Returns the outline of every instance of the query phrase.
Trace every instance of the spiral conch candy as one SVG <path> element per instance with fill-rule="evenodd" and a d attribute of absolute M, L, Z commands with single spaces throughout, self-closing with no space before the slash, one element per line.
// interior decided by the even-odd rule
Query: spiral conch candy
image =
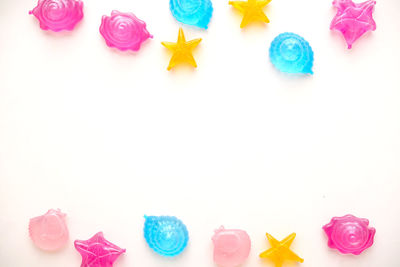
<path fill-rule="evenodd" d="M 74 29 L 75 25 L 83 18 L 83 2 L 80 0 L 39 0 L 37 6 L 32 10 L 28 13 L 34 15 L 38 19 L 40 23 L 40 28 L 44 30 L 51 30 L 55 32 L 66 30 L 70 31 Z"/>
<path fill-rule="evenodd" d="M 323 229 L 329 238 L 328 245 L 331 248 L 338 249 L 342 253 L 346 254 L 351 253 L 355 255 L 358 255 L 368 248 L 373 245 L 374 236 L 376 231 L 375 228 L 369 227 L 368 228 L 369 222 L 367 219 L 358 218 L 352 215 L 348 215 L 341 217 L 333 217 L 330 222 L 323 227 Z"/>
<path fill-rule="evenodd" d="M 206 29 L 208 28 L 208 25 L 213 13 L 213 8 L 211 0 L 170 0 L 170 9 L 172 14 L 176 20 L 185 24 L 191 25 Z"/>
<path fill-rule="evenodd" d="M 150 248 L 151 248 L 157 253 L 164 256 L 171 257 L 175 256 L 179 254 L 184 250 L 187 245 L 189 237 L 188 236 L 188 232 L 186 226 L 180 220 L 175 217 L 171 216 L 145 216 L 144 236 Z"/>
<path fill-rule="evenodd" d="M 113 10 L 110 16 L 103 16 L 100 28 L 100 32 L 109 47 L 115 47 L 123 51 L 127 50 L 138 51 L 142 43 L 149 38 L 153 38 L 153 36 L 147 31 L 145 22 L 137 18 L 134 14 L 130 13 L 125 13 Z"/>

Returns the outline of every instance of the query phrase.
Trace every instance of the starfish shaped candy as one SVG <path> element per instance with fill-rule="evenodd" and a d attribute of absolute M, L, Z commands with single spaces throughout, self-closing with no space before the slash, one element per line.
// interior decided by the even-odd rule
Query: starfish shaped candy
<path fill-rule="evenodd" d="M 240 27 L 242 28 L 246 26 L 251 22 L 259 21 L 263 22 L 268 23 L 270 22 L 268 18 L 265 14 L 263 10 L 263 8 L 272 0 L 247 0 L 246 2 L 244 1 L 229 1 L 229 4 L 243 13 L 243 18 Z"/>
<path fill-rule="evenodd" d="M 295 261 L 303 263 L 301 262 L 305 261 L 296 254 L 289 248 L 297 234 L 293 233 L 281 241 L 276 240 L 273 236 L 267 233 L 266 235 L 271 245 L 271 248 L 266 251 L 262 252 L 260 255 L 261 258 L 267 258 L 269 259 L 275 263 L 275 267 L 282 267 L 284 261 L 287 260 Z"/>
<path fill-rule="evenodd" d="M 168 66 L 167 70 L 170 70 L 178 64 L 183 63 L 188 63 L 194 67 L 198 67 L 197 66 L 196 62 L 192 54 L 193 49 L 196 48 L 201 41 L 202 39 L 200 38 L 188 41 L 186 41 L 183 30 L 182 28 L 179 28 L 179 31 L 177 43 L 169 42 L 162 42 L 162 45 L 166 47 L 168 49 L 173 52 L 173 54 Z"/>
<path fill-rule="evenodd" d="M 347 43 L 349 49 L 351 48 L 353 43 L 365 33 L 372 30 L 373 32 L 376 28 L 376 25 L 372 15 L 373 10 L 376 3 L 374 0 L 369 0 L 365 2 L 361 3 L 355 3 L 351 0 L 333 0 L 333 6 L 337 9 L 337 13 L 333 19 L 330 26 L 330 30 L 336 30 L 340 31 L 343 35 Z"/>
<path fill-rule="evenodd" d="M 122 249 L 108 241 L 104 237 L 101 231 L 88 240 L 76 240 L 74 243 L 75 247 L 82 256 L 82 260 L 81 267 L 112 267 L 114 262 L 120 255 L 126 251 L 125 249 Z"/>

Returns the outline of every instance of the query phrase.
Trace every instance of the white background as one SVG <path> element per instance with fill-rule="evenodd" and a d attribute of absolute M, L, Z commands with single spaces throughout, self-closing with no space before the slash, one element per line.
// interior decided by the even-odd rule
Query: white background
<path fill-rule="evenodd" d="M 214 14 L 207 31 L 184 26 L 187 39 L 204 38 L 194 53 L 199 69 L 178 68 L 168 73 L 166 69 L 171 54 L 159 42 L 176 40 L 179 26 L 170 13 L 167 1 L 111 0 L 85 0 L 84 19 L 73 32 L 57 34 L 41 30 L 36 19 L 27 12 L 37 4 L 32 0 L 0 0 L 0 267 L 71 267 L 80 265 L 81 257 L 73 246 L 73 240 L 89 238 L 98 231 L 103 231 L 107 239 L 128 251 L 116 261 L 115 267 L 139 266 L 154 267 L 213 267 L 211 235 L 220 225 L 247 230 L 252 240 L 252 252 L 244 267 L 274 266 L 259 260 L 258 254 L 269 247 L 265 235 L 267 231 L 280 240 L 294 231 L 298 234 L 291 248 L 306 260 L 302 267 L 398 267 L 400 240 L 400 82 L 399 78 L 400 48 L 400 2 L 396 0 L 379 0 L 374 15 L 378 30 L 363 36 L 349 51 L 341 34 L 329 31 L 329 24 L 335 13 L 330 0 L 273 0 L 265 10 L 272 23 L 266 25 L 252 25 L 243 30 L 238 27 L 242 17 L 223 0 L 214 0 Z M 327 239 L 321 228 L 333 216 L 341 216 L 348 213 L 367 218 L 377 230 L 375 245 L 359 256 L 342 255 L 326 246 Z M 268 48 L 274 37 L 285 30 L 298 33 L 310 42 L 315 53 L 314 76 L 301 78 L 288 77 L 275 70 L 268 60 Z M 143 215 L 176 215 L 187 224 L 191 240 L 185 252 L 175 259 L 165 259 L 152 252 L 145 243 L 142 232 Z M 120 52 L 106 46 L 98 30 L 102 14 L 109 15 L 113 9 L 132 12 L 145 21 L 154 38 L 145 43 L 138 53 Z M 56 253 L 41 252 L 28 238 L 28 219 L 44 213 L 50 208 L 60 208 L 69 215 L 70 242 L 66 248 Z"/>

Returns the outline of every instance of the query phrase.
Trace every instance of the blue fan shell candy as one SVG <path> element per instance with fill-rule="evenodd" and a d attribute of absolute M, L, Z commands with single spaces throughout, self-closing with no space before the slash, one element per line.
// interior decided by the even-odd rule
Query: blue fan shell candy
<path fill-rule="evenodd" d="M 313 64 L 314 57 L 312 49 L 309 44 L 305 39 L 298 35 L 293 33 L 282 33 L 275 38 L 272 42 L 269 51 L 271 61 L 274 66 L 282 72 L 291 73 L 313 74 L 312 68 Z"/>
<path fill-rule="evenodd" d="M 144 227 L 144 236 L 150 248 L 151 248 L 157 253 L 163 256 L 171 257 L 176 256 L 182 252 L 187 245 L 189 237 L 188 236 L 188 232 L 186 227 L 180 220 L 175 217 L 169 216 L 144 216 L 146 220 Z"/>
<path fill-rule="evenodd" d="M 208 25 L 213 13 L 213 8 L 211 0 L 170 0 L 170 9 L 172 14 L 176 20 L 185 24 L 191 25 L 206 29 L 208 28 Z"/>

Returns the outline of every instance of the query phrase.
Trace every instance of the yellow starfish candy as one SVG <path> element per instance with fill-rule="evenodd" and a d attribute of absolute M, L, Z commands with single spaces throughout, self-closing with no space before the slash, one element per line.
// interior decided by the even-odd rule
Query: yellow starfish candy
<path fill-rule="evenodd" d="M 242 28 L 249 24 L 250 22 L 261 21 L 266 23 L 270 23 L 268 18 L 265 14 L 263 10 L 263 8 L 272 0 L 247 0 L 247 2 L 243 1 L 229 1 L 229 4 L 243 13 L 243 18 L 240 27 Z"/>
<path fill-rule="evenodd" d="M 167 69 L 170 70 L 178 64 L 183 63 L 188 63 L 194 67 L 198 67 L 197 66 L 196 62 L 192 54 L 192 50 L 198 46 L 202 39 L 200 38 L 188 41 L 186 41 L 183 30 L 182 28 L 179 28 L 179 31 L 177 43 L 169 42 L 162 42 L 163 47 L 164 46 L 173 52 L 173 54 L 169 63 L 169 65 Z"/>
<path fill-rule="evenodd" d="M 266 251 L 262 252 L 260 255 L 261 258 L 267 258 L 274 262 L 275 263 L 275 267 L 282 267 L 284 261 L 287 260 L 295 261 L 303 263 L 301 262 L 305 261 L 296 254 L 289 248 L 297 234 L 293 233 L 281 241 L 276 240 L 274 237 L 267 233 L 266 235 L 271 245 L 271 248 Z"/>

